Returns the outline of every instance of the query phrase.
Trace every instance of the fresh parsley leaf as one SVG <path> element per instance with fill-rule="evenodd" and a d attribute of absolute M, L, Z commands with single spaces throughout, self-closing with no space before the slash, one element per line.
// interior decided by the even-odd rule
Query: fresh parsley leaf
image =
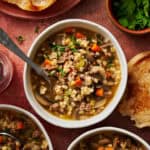
<path fill-rule="evenodd" d="M 73 35 L 71 35 L 70 38 L 72 42 L 75 47 L 78 46 L 76 47 L 80 46 L 80 45 L 79 41 L 78 43 L 75 36 Z"/>
<path fill-rule="evenodd" d="M 112 56 L 108 58 L 107 61 L 107 66 L 108 68 L 114 65 L 113 64 L 115 58 L 116 57 Z"/>
<path fill-rule="evenodd" d="M 97 44 L 100 45 L 103 43 L 101 39 L 101 35 L 99 34 L 96 35 L 97 39 Z"/>
<path fill-rule="evenodd" d="M 148 0 L 144 0 L 142 1 L 143 5 L 144 12 L 146 17 L 149 17 L 150 9 L 150 1 Z"/>
<path fill-rule="evenodd" d="M 65 50 L 65 46 L 57 45 L 51 45 L 52 50 L 57 51 L 59 51 L 64 52 Z"/>
<path fill-rule="evenodd" d="M 128 24 L 128 19 L 124 18 L 121 18 L 117 21 L 119 21 L 119 23 L 125 27 L 128 27 L 129 23 Z"/>
<path fill-rule="evenodd" d="M 136 0 L 136 3 L 139 8 L 140 4 L 141 6 L 142 0 Z"/>
<path fill-rule="evenodd" d="M 145 28 L 149 28 L 150 24 L 150 0 L 114 0 L 113 3 L 113 9 L 114 13 L 120 24 L 127 28 L 134 30 L 140 30 Z"/>
<path fill-rule="evenodd" d="M 60 57 L 61 55 L 65 50 L 65 46 L 55 44 L 49 43 L 50 48 L 51 50 L 56 52 L 57 53 L 57 57 Z"/>
<path fill-rule="evenodd" d="M 60 71 L 61 76 L 65 76 L 66 74 L 63 69 L 64 68 L 58 68 L 59 69 L 57 69 L 59 73 Z"/>
<path fill-rule="evenodd" d="M 77 49 L 75 48 L 71 48 L 71 51 L 75 53 L 76 51 L 77 53 Z"/>
<path fill-rule="evenodd" d="M 17 40 L 19 44 L 22 44 L 25 40 L 23 36 L 21 35 L 20 35 L 16 37 L 16 41 Z"/>

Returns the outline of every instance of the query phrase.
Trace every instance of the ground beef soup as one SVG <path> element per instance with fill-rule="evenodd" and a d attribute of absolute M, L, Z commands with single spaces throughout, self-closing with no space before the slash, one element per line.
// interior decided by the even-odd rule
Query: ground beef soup
<path fill-rule="evenodd" d="M 0 132 L 5 132 L 10 133 L 14 136 L 19 140 L 15 140 L 10 137 L 4 135 L 0 135 L 0 150 L 48 150 L 48 143 L 45 138 L 43 134 L 36 124 L 28 117 L 21 113 L 15 112 L 16 111 L 4 110 L 0 110 Z"/>
<path fill-rule="evenodd" d="M 118 133 L 109 132 L 107 133 L 103 133 L 94 135 L 80 141 L 72 150 L 145 150 L 147 149 L 143 147 L 142 144 L 129 137 Z"/>
<path fill-rule="evenodd" d="M 31 79 L 33 90 L 35 97 L 40 104 L 49 112 L 61 118 L 67 119 L 80 120 L 88 118 L 97 114 L 104 110 L 104 109 L 113 97 L 120 82 L 121 75 L 120 66 L 116 51 L 114 47 L 110 41 L 99 34 L 86 30 L 79 28 L 71 28 L 64 29 L 64 30 L 54 35 L 49 37 L 41 46 L 38 51 L 34 59 L 36 63 L 40 65 L 48 74 L 52 82 L 53 86 L 53 93 L 50 93 L 49 86 L 45 81 L 32 71 L 31 74 Z"/>

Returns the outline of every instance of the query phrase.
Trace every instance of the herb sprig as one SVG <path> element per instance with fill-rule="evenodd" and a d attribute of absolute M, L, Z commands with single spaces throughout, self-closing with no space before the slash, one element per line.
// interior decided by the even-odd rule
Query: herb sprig
<path fill-rule="evenodd" d="M 113 3 L 113 9 L 114 13 L 118 20 L 120 24 L 127 28 L 131 29 L 132 30 L 140 30 L 145 28 L 149 28 L 150 26 L 150 0 L 114 0 Z"/>
<path fill-rule="evenodd" d="M 20 35 L 16 37 L 16 39 L 20 45 L 21 44 L 25 41 L 25 38 L 21 35 Z"/>

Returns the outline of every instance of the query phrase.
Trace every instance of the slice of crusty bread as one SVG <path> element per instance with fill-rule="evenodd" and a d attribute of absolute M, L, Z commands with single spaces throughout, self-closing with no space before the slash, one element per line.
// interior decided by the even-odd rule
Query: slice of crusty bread
<path fill-rule="evenodd" d="M 18 7 L 24 10 L 31 11 L 41 11 L 51 6 L 56 0 L 3 0 L 3 1 L 13 4 L 17 5 Z"/>
<path fill-rule="evenodd" d="M 149 126 L 150 128 L 150 51 L 145 51 L 147 52 L 143 52 L 137 55 L 130 60 L 128 64 L 128 71 L 129 75 L 127 89 L 126 93 L 120 105 L 119 104 L 119 109 L 120 113 L 124 116 L 130 116 L 132 121 L 133 120 L 134 120 L 138 128 L 141 128 Z"/>

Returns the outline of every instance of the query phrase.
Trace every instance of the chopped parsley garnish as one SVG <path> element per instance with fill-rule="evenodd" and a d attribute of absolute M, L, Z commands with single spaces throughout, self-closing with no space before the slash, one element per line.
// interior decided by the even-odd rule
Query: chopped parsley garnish
<path fill-rule="evenodd" d="M 149 28 L 150 26 L 150 0 L 114 0 L 113 3 L 113 9 L 114 13 L 120 24 L 129 29 L 134 30 L 140 30 L 145 28 Z"/>
<path fill-rule="evenodd" d="M 20 35 L 16 37 L 16 41 L 17 40 L 19 44 L 22 44 L 25 40 L 23 36 Z"/>
<path fill-rule="evenodd" d="M 71 51 L 75 53 L 76 51 L 77 53 L 77 49 L 75 48 L 71 48 Z"/>
<path fill-rule="evenodd" d="M 107 61 L 107 67 L 109 67 L 113 66 L 113 63 L 115 58 L 116 57 L 112 56 L 108 58 Z"/>
<path fill-rule="evenodd" d="M 66 74 L 63 69 L 64 68 L 58 68 L 59 69 L 57 69 L 59 73 L 60 71 L 61 76 L 65 76 Z"/>
<path fill-rule="evenodd" d="M 97 39 L 97 43 L 98 45 L 102 45 L 102 43 L 103 43 L 101 39 L 101 35 L 97 34 L 96 35 Z"/>
<path fill-rule="evenodd" d="M 71 35 L 70 38 L 74 46 L 78 46 L 76 47 L 80 46 L 80 45 L 79 41 L 78 43 L 75 36 L 73 35 Z"/>
<path fill-rule="evenodd" d="M 52 44 L 50 45 L 52 50 L 55 51 L 59 51 L 64 52 L 65 50 L 65 46 L 59 45 L 55 44 L 57 45 L 54 44 Z"/>
<path fill-rule="evenodd" d="M 57 57 L 60 57 L 61 55 L 65 50 L 65 46 L 60 45 L 56 44 L 54 44 L 50 43 L 49 45 L 51 50 L 56 52 L 57 53 Z"/>
<path fill-rule="evenodd" d="M 71 35 L 70 40 L 71 38 L 71 41 L 75 44 L 76 43 L 76 39 L 74 35 Z"/>

